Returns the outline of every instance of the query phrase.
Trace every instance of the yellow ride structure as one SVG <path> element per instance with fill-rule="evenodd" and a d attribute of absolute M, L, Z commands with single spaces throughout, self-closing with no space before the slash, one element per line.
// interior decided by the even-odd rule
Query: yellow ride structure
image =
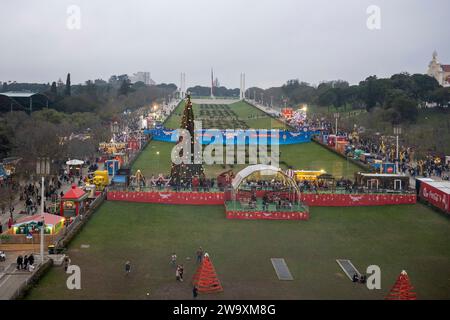
<path fill-rule="evenodd" d="M 87 180 L 87 184 L 95 185 L 97 190 L 102 191 L 109 183 L 108 171 L 106 170 L 98 170 L 94 172 L 94 176 L 92 178 L 88 178 Z"/>

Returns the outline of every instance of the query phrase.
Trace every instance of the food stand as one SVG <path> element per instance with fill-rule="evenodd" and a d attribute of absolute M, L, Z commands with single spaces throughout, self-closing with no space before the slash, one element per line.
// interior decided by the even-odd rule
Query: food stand
<path fill-rule="evenodd" d="M 66 165 L 68 166 L 68 172 L 76 176 L 82 176 L 82 167 L 85 161 L 74 159 L 66 161 Z"/>
<path fill-rule="evenodd" d="M 42 221 L 44 222 L 44 234 L 56 234 L 63 228 L 65 219 L 61 216 L 45 213 L 43 214 L 38 214 L 31 216 L 24 217 L 18 220 L 11 228 L 11 233 L 17 235 L 24 234 L 22 235 L 35 234 L 40 233 L 40 229 Z"/>
<path fill-rule="evenodd" d="M 61 199 L 60 215 L 67 218 L 72 218 L 84 213 L 85 207 L 85 203 L 88 197 L 88 193 L 87 193 L 80 188 L 75 185 L 72 185 L 71 189 L 68 190 Z"/>

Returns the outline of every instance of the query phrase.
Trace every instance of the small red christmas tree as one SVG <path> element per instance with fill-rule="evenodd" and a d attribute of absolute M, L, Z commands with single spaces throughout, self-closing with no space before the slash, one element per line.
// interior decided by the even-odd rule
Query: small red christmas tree
<path fill-rule="evenodd" d="M 223 289 L 218 278 L 214 267 L 209 257 L 208 253 L 205 253 L 201 263 L 193 277 L 193 285 L 197 287 L 199 293 L 207 293 L 222 292 Z"/>
<path fill-rule="evenodd" d="M 410 282 L 409 278 L 405 270 L 403 270 L 399 276 L 396 282 L 390 292 L 385 298 L 387 300 L 416 300 L 416 293 L 412 291 L 414 289 Z"/>

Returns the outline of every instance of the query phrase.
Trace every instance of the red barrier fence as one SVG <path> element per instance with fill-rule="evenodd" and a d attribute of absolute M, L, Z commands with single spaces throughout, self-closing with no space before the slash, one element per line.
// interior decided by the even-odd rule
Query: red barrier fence
<path fill-rule="evenodd" d="M 380 206 L 387 205 L 410 204 L 416 204 L 416 194 L 301 194 L 301 201 L 310 206 L 334 206 L 338 207 L 343 206 Z"/>
<path fill-rule="evenodd" d="M 309 220 L 309 212 L 271 212 L 249 211 L 250 212 L 242 211 L 226 211 L 226 218 L 229 219 L 255 220 Z"/>
<path fill-rule="evenodd" d="M 450 182 L 438 182 L 432 181 L 434 182 L 422 182 L 420 186 L 420 195 L 419 193 L 420 198 L 426 201 L 435 207 L 439 209 L 448 214 L 450 214 Z"/>
<path fill-rule="evenodd" d="M 184 192 L 162 191 L 141 192 L 115 191 L 109 191 L 107 194 L 107 200 L 124 201 L 132 202 L 151 203 L 174 204 L 203 205 L 224 205 L 224 192 Z"/>
<path fill-rule="evenodd" d="M 162 191 L 139 192 L 115 191 L 109 191 L 107 194 L 107 200 L 149 203 L 176 204 L 199 205 L 223 205 L 225 200 L 225 196 L 223 192 L 184 192 Z M 307 206 L 375 206 L 405 204 L 416 204 L 416 194 L 302 194 L 301 199 Z"/>

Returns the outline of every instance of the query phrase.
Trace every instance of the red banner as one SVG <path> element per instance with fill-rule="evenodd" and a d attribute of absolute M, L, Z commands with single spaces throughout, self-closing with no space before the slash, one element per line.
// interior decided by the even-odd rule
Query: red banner
<path fill-rule="evenodd" d="M 301 194 L 301 201 L 310 206 L 334 206 L 338 207 L 343 206 L 378 206 L 387 205 L 410 204 L 416 204 L 416 194 L 343 194 Z"/>
<path fill-rule="evenodd" d="M 109 191 L 107 195 L 107 200 L 152 203 L 177 204 L 202 205 L 223 205 L 225 200 L 225 196 L 223 192 L 187 192 L 159 191 L 142 192 Z M 405 204 L 416 204 L 416 194 L 301 194 L 301 201 L 310 206 L 375 206 Z"/>
<path fill-rule="evenodd" d="M 446 192 L 435 187 L 423 181 L 420 187 L 420 192 L 419 196 L 434 206 L 440 209 L 449 214 L 450 214 L 450 192 Z"/>
<path fill-rule="evenodd" d="M 203 205 L 224 205 L 224 192 L 183 192 L 163 191 L 141 192 L 111 191 L 107 192 L 107 199 L 109 200 L 134 202 L 151 203 L 176 204 Z"/>
<path fill-rule="evenodd" d="M 226 215 L 227 219 L 232 219 L 255 220 L 309 220 L 309 212 L 271 212 L 249 211 L 250 212 L 242 211 L 226 211 Z"/>

